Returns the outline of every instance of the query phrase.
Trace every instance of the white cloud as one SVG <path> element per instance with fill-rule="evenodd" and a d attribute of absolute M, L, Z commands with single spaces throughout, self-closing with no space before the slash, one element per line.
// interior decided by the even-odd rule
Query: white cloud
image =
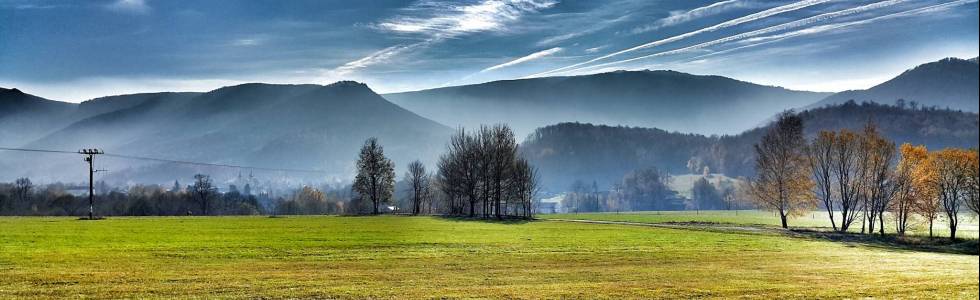
<path fill-rule="evenodd" d="M 555 47 L 550 49 L 539 51 L 517 59 L 490 67 L 484 69 L 479 72 L 486 72 L 496 70 L 502 68 L 508 67 L 549 56 L 563 51 L 563 48 L 559 47 Z"/>
<path fill-rule="evenodd" d="M 470 5 L 459 5 L 452 2 L 434 2 L 422 1 L 405 10 L 412 15 L 398 16 L 376 24 L 377 28 L 386 31 L 398 33 L 417 34 L 434 38 L 449 38 L 464 34 L 487 31 L 497 31 L 504 30 L 506 23 L 516 20 L 525 14 L 537 12 L 554 6 L 558 1 L 552 0 L 486 0 Z"/>
<path fill-rule="evenodd" d="M 582 62 L 559 68 L 526 76 L 526 78 L 543 76 L 549 74 L 556 73 L 575 68 L 612 57 L 639 50 L 657 46 L 682 40 L 702 33 L 711 32 L 770 17 L 771 16 L 801 9 L 811 6 L 831 1 L 833 0 L 805 0 L 785 5 L 772 8 L 759 12 L 751 14 L 697 30 L 640 45 L 608 54 Z"/>
<path fill-rule="evenodd" d="M 556 4 L 557 0 L 485 0 L 471 5 L 460 5 L 450 2 L 421 1 L 404 10 L 407 15 L 397 16 L 377 24 L 373 26 L 385 32 L 420 35 L 423 40 L 413 43 L 396 45 L 385 48 L 326 72 L 338 76 L 347 75 L 357 70 L 398 59 L 400 55 L 412 52 L 444 40 L 478 32 L 504 30 L 506 24 L 517 20 L 524 15 L 552 7 Z"/>
<path fill-rule="evenodd" d="M 596 53 L 603 49 L 607 47 L 608 46 L 597 46 L 599 47 L 594 47 L 586 49 L 585 48 L 585 53 L 590 53 L 588 54 Z"/>
<path fill-rule="evenodd" d="M 261 44 L 264 42 L 260 39 L 256 38 L 243 38 L 241 39 L 237 39 L 232 42 L 232 45 L 237 46 L 243 47 L 256 46 Z"/>
<path fill-rule="evenodd" d="M 750 5 L 746 1 L 740 0 L 727 0 L 716 2 L 709 5 L 700 7 L 685 11 L 672 11 L 668 17 L 659 20 L 653 24 L 632 29 L 632 33 L 637 34 L 656 30 L 661 28 L 675 25 L 710 16 L 715 15 L 734 9 L 742 8 Z"/>
<path fill-rule="evenodd" d="M 123 13 L 142 14 L 148 13 L 152 9 L 147 4 L 145 0 L 118 0 L 106 6 L 110 10 Z"/>

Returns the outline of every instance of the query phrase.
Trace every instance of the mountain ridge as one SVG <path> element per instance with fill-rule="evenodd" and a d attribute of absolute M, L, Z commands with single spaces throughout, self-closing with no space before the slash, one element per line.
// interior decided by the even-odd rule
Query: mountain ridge
<path fill-rule="evenodd" d="M 530 133 L 534 128 L 561 122 L 584 122 L 632 126 L 653 127 L 711 134 L 718 133 L 735 133 L 756 126 L 758 121 L 782 110 L 805 105 L 818 101 L 830 94 L 791 90 L 779 87 L 767 86 L 715 75 L 697 75 L 668 70 L 620 71 L 587 75 L 504 80 L 478 84 L 440 88 L 410 92 L 384 94 L 386 98 L 401 106 L 444 124 L 471 127 L 480 123 L 487 124 L 506 118 L 521 136 Z M 727 126 L 719 126 L 724 121 Z"/>
<path fill-rule="evenodd" d="M 117 96 L 108 100 L 130 101 L 116 110 L 84 117 L 22 145 L 29 148 L 54 149 L 100 148 L 108 152 L 171 159 L 265 167 L 325 170 L 325 174 L 302 174 L 308 179 L 310 175 L 345 178 L 352 172 L 358 149 L 367 137 L 378 137 L 390 151 L 388 155 L 397 161 L 399 170 L 409 161 L 417 159 L 432 163 L 451 133 L 451 129 L 392 104 L 362 83 L 342 82 L 329 85 L 296 85 L 248 84 L 225 87 L 203 93 L 153 93 Z M 228 171 L 194 167 L 158 165 L 109 158 L 110 179 L 119 180 L 133 179 L 161 183 L 174 180 L 168 169 L 180 170 L 184 180 L 196 172 L 210 173 Z M 46 160 L 30 167 L 17 164 L 17 159 L 6 159 L 4 164 L 31 170 L 34 178 L 61 179 L 54 170 L 67 169 L 76 164 L 77 156 Z"/>
<path fill-rule="evenodd" d="M 950 57 L 916 66 L 905 71 L 889 80 L 864 90 L 850 90 L 837 93 L 809 106 L 810 108 L 831 104 L 839 104 L 852 100 L 859 102 L 869 101 L 889 104 L 901 99 L 908 103 L 915 102 L 920 105 L 964 110 L 974 112 L 980 111 L 980 82 L 980 69 L 975 58 L 969 60 Z"/>

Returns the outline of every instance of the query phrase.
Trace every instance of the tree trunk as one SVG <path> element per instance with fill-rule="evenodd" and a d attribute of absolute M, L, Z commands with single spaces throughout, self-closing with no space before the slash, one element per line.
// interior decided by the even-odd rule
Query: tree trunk
<path fill-rule="evenodd" d="M 931 218 L 929 221 L 929 236 L 931 239 L 934 235 L 933 234 L 933 224 L 934 222 Z"/>
<path fill-rule="evenodd" d="M 831 207 L 828 207 L 827 210 L 828 214 L 832 224 L 832 227 L 834 231 L 838 231 L 838 229 L 836 225 L 835 219 L 833 211 Z"/>
<path fill-rule="evenodd" d="M 880 212 L 878 216 L 879 220 L 879 234 L 883 236 L 885 235 L 885 231 L 884 220 L 883 216 L 884 212 Z"/>
<path fill-rule="evenodd" d="M 781 211 L 779 212 L 782 226 L 782 228 L 787 229 L 788 229 L 787 218 L 786 214 Z"/>

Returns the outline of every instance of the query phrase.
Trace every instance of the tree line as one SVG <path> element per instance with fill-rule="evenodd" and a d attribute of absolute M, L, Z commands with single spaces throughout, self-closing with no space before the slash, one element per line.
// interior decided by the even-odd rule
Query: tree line
<path fill-rule="evenodd" d="M 394 173 L 394 163 L 385 156 L 384 148 L 376 138 L 367 139 L 361 149 L 356 163 L 357 173 L 352 183 L 346 188 L 299 187 L 277 196 L 269 192 L 254 193 L 248 183 L 242 191 L 232 183 L 225 192 L 220 192 L 210 175 L 196 174 L 192 184 L 183 187 L 176 181 L 172 187 L 157 185 L 135 185 L 123 190 L 109 188 L 102 182 L 96 197 L 97 213 L 104 216 L 123 215 L 232 215 L 265 214 L 375 214 L 388 213 L 431 214 L 490 218 L 531 218 L 534 214 L 534 199 L 538 190 L 538 171 L 518 153 L 518 145 L 510 128 L 504 125 L 483 126 L 472 133 L 461 128 L 451 137 L 445 154 L 440 158 L 437 172 L 429 172 L 421 161 L 410 162 L 406 173 L 399 182 Z M 59 183 L 37 187 L 26 177 L 11 183 L 0 183 L 0 215 L 77 215 L 87 209 L 87 195 L 72 195 L 69 186 Z"/>
<path fill-rule="evenodd" d="M 463 128 L 458 129 L 450 139 L 445 153 L 441 155 L 437 164 L 438 169 L 435 174 L 424 176 L 424 167 L 416 165 L 409 167 L 408 181 L 413 183 L 413 197 L 419 199 L 413 207 L 437 197 L 441 199 L 440 211 L 446 215 L 503 219 L 509 217 L 531 218 L 534 214 L 534 199 L 539 188 L 537 170 L 524 158 L 518 152 L 518 146 L 512 130 L 506 124 L 505 125 L 482 126 L 476 131 L 468 132 Z"/>
<path fill-rule="evenodd" d="M 401 200 L 394 197 L 398 183 L 394 170 L 395 163 L 385 156 L 383 145 L 374 137 L 367 139 L 360 151 L 357 163 L 357 174 L 351 189 L 352 195 L 348 212 L 356 214 L 379 214 L 388 212 L 407 213 L 414 215 L 429 214 L 503 219 L 515 217 L 522 218 L 532 218 L 535 212 L 534 202 L 538 189 L 539 180 L 536 169 L 518 153 L 518 146 L 513 131 L 506 125 L 482 126 L 472 133 L 461 127 L 450 137 L 446 151 L 440 158 L 435 172 L 430 172 L 421 161 L 417 160 L 409 163 L 401 181 L 404 192 Z"/>
<path fill-rule="evenodd" d="M 756 175 L 750 182 L 749 191 L 759 206 L 778 212 L 783 228 L 787 227 L 788 216 L 802 213 L 817 207 L 825 209 L 834 231 L 847 232 L 860 221 L 860 232 L 885 234 L 885 214 L 892 213 L 896 234 L 905 235 L 912 215 L 919 215 L 928 222 L 931 237 L 933 222 L 942 216 L 947 220 L 951 238 L 955 239 L 961 211 L 964 205 L 974 212 L 978 213 L 978 155 L 976 149 L 947 148 L 932 152 L 922 145 L 903 144 L 899 147 L 892 141 L 882 135 L 874 123 L 868 122 L 860 132 L 844 129 L 819 131 L 811 141 L 804 136 L 803 120 L 799 115 L 784 113 L 766 132 L 754 147 L 756 156 Z"/>
<path fill-rule="evenodd" d="M 195 183 L 183 187 L 176 181 L 173 186 L 147 185 L 137 184 L 124 189 L 109 188 L 104 182 L 100 182 L 95 196 L 97 213 L 104 216 L 125 215 L 141 216 L 158 215 L 241 215 L 266 213 L 267 208 L 260 204 L 263 196 L 252 194 L 250 186 L 246 184 L 243 190 L 232 184 L 227 192 L 219 193 L 208 175 L 195 175 Z M 71 192 L 71 187 L 61 183 L 36 185 L 28 178 L 19 178 L 13 183 L 0 183 L 0 214 L 9 215 L 49 215 L 62 216 L 83 214 L 88 208 L 87 194 L 77 196 Z"/>
<path fill-rule="evenodd" d="M 672 176 L 661 168 L 649 167 L 627 172 L 620 180 L 613 182 L 608 190 L 600 191 L 596 180 L 590 184 L 577 180 L 572 184 L 561 203 L 563 210 L 570 213 L 587 212 L 609 212 L 663 210 L 678 210 L 685 209 L 685 199 L 681 198 L 676 191 L 671 190 L 669 186 Z"/>

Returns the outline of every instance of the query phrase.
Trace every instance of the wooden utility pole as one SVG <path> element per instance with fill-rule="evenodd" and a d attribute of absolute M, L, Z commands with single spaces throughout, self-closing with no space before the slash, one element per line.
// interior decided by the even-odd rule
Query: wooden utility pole
<path fill-rule="evenodd" d="M 94 220 L 94 171 L 95 173 L 94 164 L 94 155 L 104 154 L 104 152 L 98 149 L 81 149 L 78 153 L 86 156 L 82 159 L 87 162 L 89 166 L 89 209 L 88 216 L 90 220 Z"/>

